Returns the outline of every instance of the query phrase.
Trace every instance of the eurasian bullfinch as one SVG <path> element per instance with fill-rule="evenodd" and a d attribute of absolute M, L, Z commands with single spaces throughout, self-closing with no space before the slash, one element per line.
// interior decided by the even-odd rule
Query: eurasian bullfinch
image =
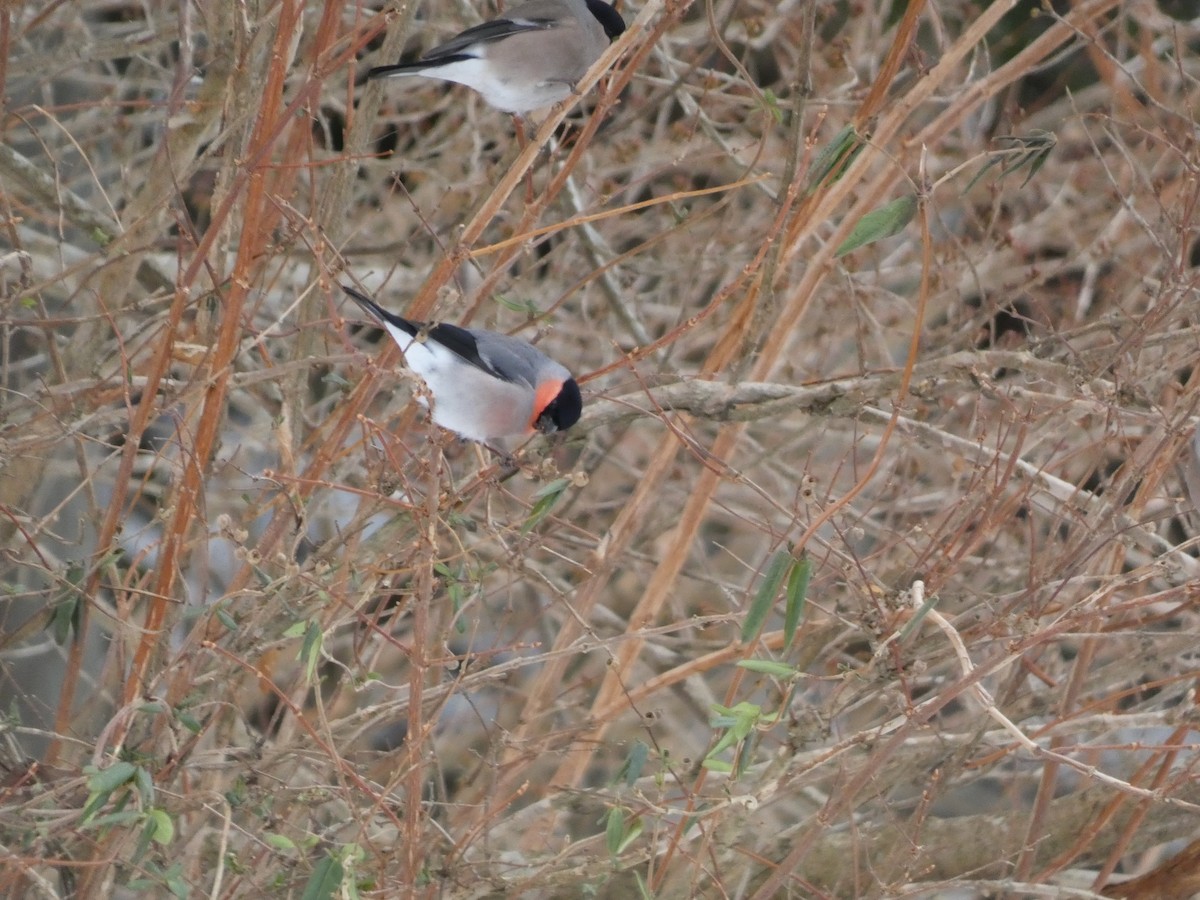
<path fill-rule="evenodd" d="M 517 115 L 562 101 L 610 43 L 625 31 L 625 23 L 615 8 L 602 0 L 531 0 L 513 7 L 505 16 L 474 26 L 431 50 L 415 62 L 375 67 L 368 72 L 369 78 L 419 75 L 459 83 L 477 91 L 491 106 Z"/>
<path fill-rule="evenodd" d="M 466 328 L 444 323 L 426 325 L 392 314 L 352 287 L 342 285 L 343 290 L 387 330 L 402 350 L 408 367 L 423 380 L 432 398 L 432 418 L 435 423 L 465 438 L 482 443 L 500 439 L 525 437 L 537 431 L 547 433 L 568 429 L 580 419 L 582 404 L 580 389 L 569 371 L 526 341 L 487 330 Z"/>

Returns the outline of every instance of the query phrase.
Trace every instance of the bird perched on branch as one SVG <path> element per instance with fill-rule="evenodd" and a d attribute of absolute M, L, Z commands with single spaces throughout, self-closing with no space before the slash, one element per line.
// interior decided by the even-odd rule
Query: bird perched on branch
<path fill-rule="evenodd" d="M 625 22 L 615 8 L 602 0 L 531 0 L 513 7 L 505 16 L 471 27 L 413 62 L 375 67 L 369 71 L 368 78 L 408 76 L 416 75 L 459 83 L 477 91 L 491 106 L 519 115 L 566 99 L 582 76 L 601 55 L 607 46 L 625 31 Z"/>
<path fill-rule="evenodd" d="M 403 352 L 407 366 L 424 381 L 432 397 L 432 419 L 437 425 L 481 444 L 498 439 L 524 437 L 539 431 L 545 433 L 564 430 L 575 424 L 581 416 L 582 400 L 579 387 L 569 371 L 526 341 L 487 330 L 466 328 L 446 323 L 429 325 L 406 319 L 385 310 L 357 289 L 343 285 L 342 289 L 387 330 Z"/>

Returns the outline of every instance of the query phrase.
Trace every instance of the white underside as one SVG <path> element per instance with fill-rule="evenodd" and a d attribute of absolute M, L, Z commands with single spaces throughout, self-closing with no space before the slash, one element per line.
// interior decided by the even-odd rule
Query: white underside
<path fill-rule="evenodd" d="M 520 82 L 499 78 L 492 65 L 487 59 L 470 59 L 432 67 L 411 74 L 454 82 L 471 88 L 481 94 L 487 103 L 501 110 L 512 113 L 523 113 L 560 102 L 569 96 L 572 88 L 567 81 Z"/>
<path fill-rule="evenodd" d="M 419 341 L 394 326 L 388 325 L 388 330 L 404 353 L 407 366 L 422 379 L 432 397 L 431 416 L 436 424 L 469 440 L 485 442 L 527 435 L 535 398 L 532 389 L 500 380 L 463 360 L 434 341 Z"/>

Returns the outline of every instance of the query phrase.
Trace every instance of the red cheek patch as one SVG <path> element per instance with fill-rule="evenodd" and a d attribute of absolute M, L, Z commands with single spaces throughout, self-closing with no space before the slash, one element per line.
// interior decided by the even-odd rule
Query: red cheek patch
<path fill-rule="evenodd" d="M 541 383 L 536 390 L 532 415 L 527 427 L 530 432 L 536 430 L 537 421 L 550 403 L 554 401 L 562 390 L 563 381 L 552 380 Z"/>

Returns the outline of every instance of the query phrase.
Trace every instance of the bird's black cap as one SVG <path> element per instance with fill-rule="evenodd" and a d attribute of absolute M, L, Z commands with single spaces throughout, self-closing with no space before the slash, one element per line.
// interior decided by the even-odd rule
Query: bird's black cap
<path fill-rule="evenodd" d="M 539 431 L 546 433 L 567 430 L 579 420 L 582 410 L 582 399 L 580 390 L 574 378 L 569 378 L 563 384 L 557 396 L 546 407 L 538 417 L 536 426 Z"/>
<path fill-rule="evenodd" d="M 613 6 L 600 0 L 586 0 L 586 4 L 590 12 L 601 24 L 610 42 L 619 37 L 626 29 L 626 24 L 621 16 Z"/>

